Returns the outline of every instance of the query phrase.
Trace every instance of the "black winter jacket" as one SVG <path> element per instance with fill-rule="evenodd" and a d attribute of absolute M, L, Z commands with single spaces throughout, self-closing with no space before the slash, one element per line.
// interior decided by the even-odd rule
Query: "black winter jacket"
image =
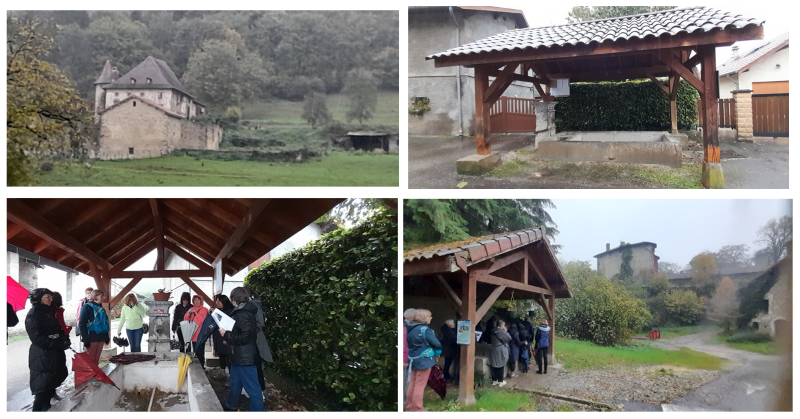
<path fill-rule="evenodd" d="M 460 358 L 460 351 L 457 342 L 457 336 L 455 328 L 450 328 L 445 323 L 440 330 L 441 334 L 441 338 L 440 341 L 442 345 L 442 352 L 441 356 L 445 358 Z"/>
<path fill-rule="evenodd" d="M 215 330 L 212 334 L 212 339 L 214 351 L 219 355 L 229 355 L 229 348 L 230 344 L 224 344 L 224 338 Z M 224 313 L 229 316 L 231 315 L 232 309 L 223 309 L 217 308 L 217 310 L 220 310 Z"/>
<path fill-rule="evenodd" d="M 68 375 L 66 363 L 65 349 L 69 348 L 69 338 L 61 328 L 50 307 L 42 304 L 34 304 L 33 308 L 28 312 L 25 322 L 26 330 L 31 341 L 29 352 L 30 387 L 33 395 L 46 391 L 52 390 L 61 385 Z"/>
<path fill-rule="evenodd" d="M 257 344 L 256 325 L 256 321 L 255 316 L 257 309 L 254 305 L 245 303 L 238 306 L 232 312 L 231 316 L 235 322 L 233 330 L 226 331 L 224 337 L 228 344 L 230 352 L 229 361 L 233 364 L 242 366 L 257 365 L 257 361 L 259 357 Z"/>
<path fill-rule="evenodd" d="M 177 332 L 181 321 L 183 321 L 186 313 L 192 306 L 191 302 L 185 308 L 180 301 L 179 304 L 175 307 L 174 311 L 172 324 L 171 328 L 173 332 Z"/>

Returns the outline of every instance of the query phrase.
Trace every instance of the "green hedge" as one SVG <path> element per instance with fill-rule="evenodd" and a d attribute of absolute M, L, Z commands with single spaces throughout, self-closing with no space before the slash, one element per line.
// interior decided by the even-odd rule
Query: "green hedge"
<path fill-rule="evenodd" d="M 267 322 L 265 331 L 275 362 L 273 366 L 278 373 L 292 377 L 308 390 L 320 396 L 341 401 L 339 406 L 328 406 L 332 409 L 397 411 L 397 277 L 398 271 L 397 260 L 398 226 L 396 216 L 383 212 L 353 228 L 337 230 L 308 245 L 266 263 L 249 273 L 245 282 L 262 300 Z"/>
<path fill-rule="evenodd" d="M 570 83 L 570 96 L 558 99 L 556 107 L 556 131 L 626 131 L 667 130 L 671 129 L 670 105 L 668 95 L 650 80 L 591 83 Z M 698 119 L 697 102 L 700 94 L 684 80 L 680 80 L 677 99 L 678 128 L 683 130 L 696 128 Z"/>

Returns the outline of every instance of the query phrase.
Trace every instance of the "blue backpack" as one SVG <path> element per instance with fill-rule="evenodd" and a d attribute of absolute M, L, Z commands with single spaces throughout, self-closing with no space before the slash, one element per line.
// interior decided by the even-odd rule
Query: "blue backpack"
<path fill-rule="evenodd" d="M 103 334 L 109 332 L 109 319 L 105 310 L 101 307 L 94 309 L 94 305 L 92 304 L 92 308 L 94 311 L 94 317 L 93 321 L 89 324 L 88 329 L 90 332 L 94 332 L 96 334 Z"/>

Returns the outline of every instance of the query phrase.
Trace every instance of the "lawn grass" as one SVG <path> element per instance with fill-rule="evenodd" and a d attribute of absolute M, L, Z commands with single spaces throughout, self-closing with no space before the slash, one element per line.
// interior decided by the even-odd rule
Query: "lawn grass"
<path fill-rule="evenodd" d="M 302 119 L 303 107 L 303 101 L 293 102 L 282 100 L 260 101 L 247 104 L 242 107 L 242 119 L 247 120 L 293 125 L 309 125 L 306 121 Z M 365 124 L 399 126 L 399 92 L 379 91 L 377 105 L 373 118 L 361 122 Z M 329 111 L 334 119 L 344 122 L 348 106 L 347 97 L 341 93 L 327 96 L 327 106 Z"/>
<path fill-rule="evenodd" d="M 660 330 L 660 335 L 662 339 L 678 337 L 696 333 L 700 331 L 702 327 L 698 325 L 694 325 L 692 326 L 683 326 L 661 327 Z M 645 332 L 638 335 L 648 337 L 649 337 L 649 332 Z"/>
<path fill-rule="evenodd" d="M 648 344 L 639 344 L 623 347 L 602 347 L 589 342 L 568 339 L 558 339 L 556 344 L 558 361 L 564 364 L 564 368 L 577 370 L 584 369 L 595 369 L 625 365 L 639 364 L 644 365 L 669 365 L 695 369 L 715 370 L 721 368 L 723 362 L 720 358 L 685 348 L 675 351 L 669 351 L 653 347 Z"/>
<path fill-rule="evenodd" d="M 728 342 L 727 337 L 723 331 L 715 335 L 717 341 L 725 344 L 725 345 L 735 349 L 769 355 L 773 355 L 779 353 L 773 341 L 757 342 Z"/>
<path fill-rule="evenodd" d="M 444 400 L 440 398 L 437 394 L 428 388 L 426 388 L 423 404 L 424 408 L 431 411 L 464 412 L 487 411 L 505 412 L 528 411 L 532 411 L 536 410 L 536 401 L 530 394 L 507 391 L 498 387 L 477 387 L 475 391 L 476 402 L 474 405 L 466 406 L 457 403 L 458 390 L 450 388 Z"/>
<path fill-rule="evenodd" d="M 39 173 L 39 186 L 399 186 L 399 156 L 395 154 L 384 154 L 335 152 L 320 159 L 304 163 L 274 163 L 250 161 L 219 161 L 180 156 L 168 156 L 146 159 L 114 161 L 94 161 L 90 170 L 78 165 L 68 168 L 57 164 L 52 171 Z"/>

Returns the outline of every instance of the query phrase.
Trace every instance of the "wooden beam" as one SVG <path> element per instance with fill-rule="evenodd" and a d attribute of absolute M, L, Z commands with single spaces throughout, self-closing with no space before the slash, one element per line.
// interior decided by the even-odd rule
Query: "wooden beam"
<path fill-rule="evenodd" d="M 546 74 L 542 68 L 542 66 L 537 63 L 528 63 L 528 68 L 529 68 L 534 72 L 535 76 L 542 80 L 543 84 L 549 84 L 551 80 L 551 78 Z"/>
<path fill-rule="evenodd" d="M 70 251 L 82 259 L 90 261 L 103 268 L 110 268 L 110 263 L 70 235 L 16 198 L 7 198 L 7 217 L 16 224 L 22 226 L 36 235 L 47 240 L 56 246 L 65 250 Z"/>
<path fill-rule="evenodd" d="M 513 74 L 520 65 L 516 63 L 511 64 L 507 64 L 494 81 L 483 94 L 483 100 L 490 108 L 501 96 L 513 81 Z"/>
<path fill-rule="evenodd" d="M 127 268 L 148 254 L 154 249 L 156 248 L 156 240 L 152 239 L 139 249 L 132 253 L 116 264 L 113 267 L 110 272 L 111 276 L 115 278 L 119 277 L 119 274 Z"/>
<path fill-rule="evenodd" d="M 211 214 L 230 225 L 235 227 L 242 220 L 236 216 L 225 209 L 222 208 L 211 201 L 206 199 L 196 198 L 188 198 L 187 201 L 191 202 L 200 207 L 208 210 L 210 214 Z"/>
<path fill-rule="evenodd" d="M 174 278 L 183 276 L 192 277 L 209 277 L 213 276 L 213 269 L 207 268 L 194 270 L 163 270 L 141 271 L 122 271 L 118 277 L 119 278 L 132 278 L 136 277 L 147 278 Z"/>
<path fill-rule="evenodd" d="M 613 69 L 605 71 L 595 71 L 591 72 L 585 71 L 575 71 L 560 73 L 555 73 L 550 75 L 553 79 L 558 78 L 558 79 L 567 78 L 572 82 L 604 81 L 645 78 L 650 74 L 656 77 L 666 76 L 671 69 L 667 66 L 662 64 L 650 65 L 645 66 L 619 69 Z"/>
<path fill-rule="evenodd" d="M 442 275 L 435 275 L 434 279 L 434 283 L 440 288 L 445 295 L 448 301 L 452 304 L 456 311 L 460 311 L 462 306 L 462 302 L 450 285 L 447 282 Z"/>
<path fill-rule="evenodd" d="M 682 60 L 683 62 L 684 67 L 690 70 L 690 71 L 700 63 L 701 63 L 703 58 L 701 54 L 697 53 L 695 55 L 687 60 Z"/>
<path fill-rule="evenodd" d="M 528 285 L 529 283 L 528 277 L 529 275 L 528 264 L 530 263 L 530 259 L 526 254 L 525 259 L 523 263 L 523 273 L 522 280 L 523 284 Z"/>
<path fill-rule="evenodd" d="M 554 352 L 554 348 L 555 326 L 555 315 L 554 317 L 555 309 L 555 296 L 551 294 L 548 298 L 549 304 L 548 303 L 549 308 L 548 313 L 550 317 L 550 323 L 549 325 L 551 329 L 549 336 L 549 348 L 548 352 L 551 356 Z"/>
<path fill-rule="evenodd" d="M 474 70 L 475 74 L 475 119 L 477 154 L 482 155 L 486 155 L 491 153 L 491 138 L 490 115 L 490 107 L 483 99 L 489 85 L 488 74 L 489 68 L 485 66 L 476 66 Z"/>
<path fill-rule="evenodd" d="M 109 306 L 113 307 L 129 292 L 134 288 L 134 286 L 140 282 L 142 278 L 140 277 L 135 277 L 117 294 L 109 300 Z"/>
<path fill-rule="evenodd" d="M 265 210 L 271 199 L 260 199 L 255 201 L 239 224 L 230 238 L 217 255 L 211 265 L 213 265 L 224 258 L 228 258 L 232 254 L 256 231 L 266 219 L 268 214 Z"/>
<path fill-rule="evenodd" d="M 474 394 L 475 354 L 476 343 L 473 337 L 470 337 L 470 341 L 468 345 L 459 345 L 461 350 L 460 363 L 460 376 L 458 402 L 463 405 L 474 405 L 476 401 Z M 476 312 L 477 282 L 477 276 L 475 271 L 468 274 L 462 274 L 462 301 L 461 318 L 470 321 L 473 332 L 477 326 Z"/>
<path fill-rule="evenodd" d="M 118 260 L 139 249 L 154 238 L 152 231 L 145 231 L 142 235 L 136 238 L 125 243 L 120 247 L 110 254 L 108 258 L 110 260 Z"/>
<path fill-rule="evenodd" d="M 548 318 L 552 318 L 552 313 L 550 312 L 546 302 L 544 296 L 540 294 L 534 294 L 534 299 L 539 305 L 543 310 Z"/>
<path fill-rule="evenodd" d="M 210 265 L 182 248 L 177 244 L 170 240 L 164 240 L 164 246 L 175 254 L 193 265 L 198 268 L 206 268 L 211 269 Z"/>
<path fill-rule="evenodd" d="M 670 92 L 669 87 L 668 87 L 662 82 L 652 75 L 652 73 L 647 74 L 648 78 L 652 81 L 668 95 L 670 94 Z"/>
<path fill-rule="evenodd" d="M 677 94 L 679 82 L 679 78 L 678 73 L 674 71 L 670 73 L 669 82 L 669 86 L 668 93 L 670 101 L 671 134 L 678 134 L 677 113 Z"/>
<path fill-rule="evenodd" d="M 206 303 L 211 307 L 215 307 L 214 305 L 214 301 L 207 296 L 188 276 L 181 276 L 180 279 L 190 287 L 196 294 L 201 296 Z"/>
<path fill-rule="evenodd" d="M 45 239 L 40 239 L 34 246 L 32 250 L 34 254 L 39 254 L 39 253 L 47 248 L 51 245 L 49 241 Z"/>
<path fill-rule="evenodd" d="M 25 230 L 24 229 L 22 225 L 11 223 L 7 223 L 7 241 L 14 237 L 21 232 Z"/>
<path fill-rule="evenodd" d="M 658 58 L 674 71 L 676 71 L 682 78 L 688 82 L 700 92 L 704 92 L 704 86 L 703 81 L 699 80 L 691 71 L 684 66 L 670 50 L 659 50 L 656 56 Z"/>
<path fill-rule="evenodd" d="M 191 252 L 197 255 L 209 264 L 214 258 L 214 256 L 204 249 L 196 244 L 189 235 L 184 232 L 169 229 L 166 233 L 168 239 L 172 239 Z"/>
<path fill-rule="evenodd" d="M 496 287 L 493 291 L 482 304 L 480 308 L 476 311 L 476 324 L 481 321 L 492 305 L 507 287 L 504 285 Z"/>
<path fill-rule="evenodd" d="M 488 267 L 487 272 L 490 273 L 494 272 L 505 267 L 521 260 L 525 258 L 526 253 L 523 249 L 519 249 L 521 250 L 513 253 L 496 256 L 494 259 L 495 261 Z"/>
<path fill-rule="evenodd" d="M 427 259 L 420 259 L 409 262 L 404 262 L 403 267 L 403 276 L 418 276 L 439 273 L 448 273 L 460 270 L 456 263 L 456 258 L 446 256 L 442 257 L 437 256 Z"/>
<path fill-rule="evenodd" d="M 187 206 L 183 205 L 182 200 L 174 199 L 168 199 L 166 200 L 161 200 L 160 203 L 166 206 L 167 211 L 162 211 L 162 216 L 168 219 L 174 219 L 185 218 L 192 222 L 197 226 L 206 230 L 212 234 L 221 237 L 227 237 L 234 231 L 228 224 L 224 224 L 228 229 L 218 227 L 210 220 L 190 210 Z"/>
<path fill-rule="evenodd" d="M 157 269 L 164 269 L 164 263 L 165 263 L 163 239 L 164 239 L 162 218 L 158 206 L 158 201 L 154 198 L 150 198 L 149 201 L 153 217 L 154 229 L 157 254 Z"/>
<path fill-rule="evenodd" d="M 487 283 L 497 285 L 505 285 L 513 289 L 548 295 L 552 295 L 552 292 L 544 288 L 523 284 L 519 282 L 513 281 L 507 279 L 486 274 L 479 274 L 477 278 L 479 282 Z M 482 273 L 486 271 L 478 271 Z"/>
<path fill-rule="evenodd" d="M 538 282 L 540 282 L 548 291 L 553 292 L 553 291 L 549 284 L 548 283 L 547 279 L 542 274 L 538 267 L 535 263 L 532 258 L 528 258 L 528 262 L 535 272 L 537 276 Z"/>
<path fill-rule="evenodd" d="M 763 39 L 763 26 L 747 26 L 746 28 L 688 34 L 682 33 L 675 35 L 666 34 L 658 37 L 648 37 L 644 39 L 632 39 L 622 42 L 605 41 L 599 44 L 583 45 L 569 45 L 519 49 L 512 51 L 496 51 L 478 54 L 448 56 L 433 58 L 435 67 L 443 67 L 460 65 L 469 66 L 494 64 L 495 65 L 512 62 L 545 61 L 562 58 L 571 59 L 585 57 L 631 53 L 635 54 L 659 49 L 686 48 L 701 45 L 709 45 L 724 46 L 743 40 Z"/>
<path fill-rule="evenodd" d="M 98 214 L 107 209 L 110 202 L 108 199 L 99 199 L 87 207 L 63 225 L 62 229 L 67 232 L 70 232 L 86 222 L 94 218 Z M 81 202 L 85 202 L 87 200 L 81 200 Z"/>
<path fill-rule="evenodd" d="M 127 207 L 119 211 L 114 217 L 103 224 L 103 228 L 96 231 L 90 236 L 86 237 L 83 241 L 86 245 L 89 245 L 106 233 L 113 232 L 115 227 L 120 226 L 125 221 L 124 227 L 140 224 L 145 214 L 143 212 L 138 219 L 133 219 L 131 218 L 143 209 L 147 201 L 143 199 L 141 200 L 136 200 L 131 204 L 126 202 Z"/>

